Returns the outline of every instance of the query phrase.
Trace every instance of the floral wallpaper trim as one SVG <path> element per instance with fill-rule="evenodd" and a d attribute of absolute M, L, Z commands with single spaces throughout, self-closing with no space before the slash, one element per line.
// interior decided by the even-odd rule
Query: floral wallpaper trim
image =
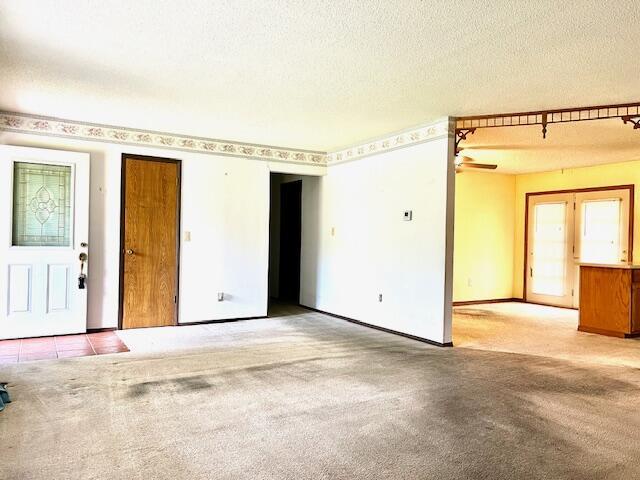
<path fill-rule="evenodd" d="M 327 154 L 327 164 L 329 165 L 357 159 L 379 153 L 433 140 L 447 136 L 453 136 L 455 131 L 455 122 L 451 119 L 428 125 L 419 127 L 358 145 L 343 149 Z"/>
<path fill-rule="evenodd" d="M 0 112 L 0 130 L 5 130 L 26 133 L 119 143 L 142 146 L 177 149 L 202 153 L 227 155 L 272 161 L 325 166 L 327 162 L 327 153 L 260 145 L 255 145 L 222 140 L 211 139 L 159 132 L 132 129 L 121 127 L 91 124 L 82 122 L 10 112 Z"/>

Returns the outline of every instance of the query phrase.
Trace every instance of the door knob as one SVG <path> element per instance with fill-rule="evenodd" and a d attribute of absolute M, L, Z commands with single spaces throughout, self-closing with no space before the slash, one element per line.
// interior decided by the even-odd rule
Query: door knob
<path fill-rule="evenodd" d="M 85 252 L 81 252 L 79 256 L 80 264 L 80 273 L 78 279 L 78 288 L 81 289 L 85 289 L 86 287 L 86 280 L 87 276 L 84 272 L 84 265 L 87 260 L 88 256 Z"/>
<path fill-rule="evenodd" d="M 135 252 L 131 249 L 127 249 L 126 252 L 127 255 L 133 255 L 134 253 Z"/>

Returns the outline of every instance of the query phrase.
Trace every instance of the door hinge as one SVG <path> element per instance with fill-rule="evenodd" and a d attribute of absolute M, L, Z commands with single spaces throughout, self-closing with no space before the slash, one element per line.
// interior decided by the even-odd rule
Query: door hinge
<path fill-rule="evenodd" d="M 572 289 L 571 291 L 571 295 L 573 298 L 574 294 L 574 289 Z"/>
<path fill-rule="evenodd" d="M 174 304 L 177 304 L 177 296 L 174 296 Z"/>

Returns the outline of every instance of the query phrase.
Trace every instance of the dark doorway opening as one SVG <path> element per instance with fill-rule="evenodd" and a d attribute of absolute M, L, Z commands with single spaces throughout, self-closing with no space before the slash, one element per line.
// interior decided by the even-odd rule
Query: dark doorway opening
<path fill-rule="evenodd" d="M 280 184 L 280 246 L 279 269 L 279 293 L 278 298 L 283 301 L 299 303 L 300 289 L 301 230 L 302 201 L 302 180 Z"/>
<path fill-rule="evenodd" d="M 269 268 L 269 295 L 271 299 L 283 303 L 296 304 L 300 303 L 302 207 L 302 192 L 303 182 L 299 176 L 271 173 L 270 237 Z"/>

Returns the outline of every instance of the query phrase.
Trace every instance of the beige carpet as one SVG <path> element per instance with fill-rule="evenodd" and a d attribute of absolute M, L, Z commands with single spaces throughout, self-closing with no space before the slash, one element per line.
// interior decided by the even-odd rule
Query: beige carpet
<path fill-rule="evenodd" d="M 577 331 L 579 316 L 578 311 L 574 310 L 521 303 L 501 303 L 458 307 L 454 308 L 453 333 L 454 346 L 459 347 L 533 355 L 572 361 L 580 364 L 617 365 L 640 368 L 640 338 L 626 339 L 609 337 Z"/>
<path fill-rule="evenodd" d="M 628 367 L 586 364 L 545 357 L 460 348 L 442 349 L 302 310 L 283 310 L 278 318 L 150 331 L 148 344 L 140 334 L 138 352 L 1 366 L 0 378 L 8 380 L 14 400 L 0 416 L 0 479 L 404 479 L 627 479 L 640 477 L 640 370 Z M 170 332 L 174 332 L 177 348 L 160 350 Z M 204 331 L 206 343 L 196 341 Z"/>

